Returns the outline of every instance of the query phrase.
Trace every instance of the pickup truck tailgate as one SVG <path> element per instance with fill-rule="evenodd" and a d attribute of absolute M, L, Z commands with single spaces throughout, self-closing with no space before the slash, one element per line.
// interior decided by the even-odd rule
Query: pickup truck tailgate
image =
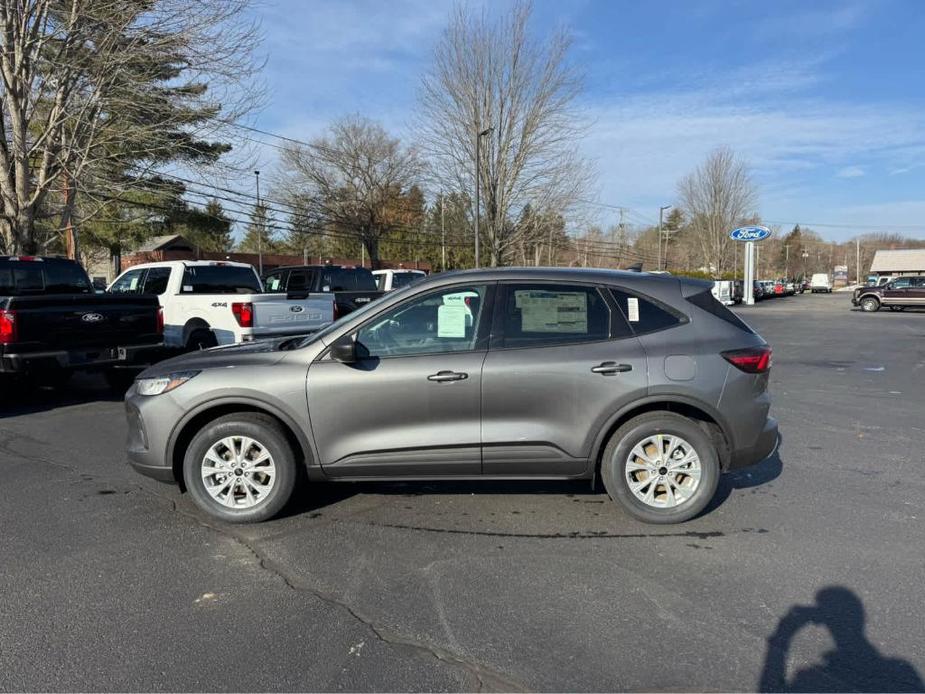
<path fill-rule="evenodd" d="M 309 294 L 300 299 L 290 299 L 281 294 L 254 295 L 254 337 L 266 337 L 304 334 L 317 331 L 332 322 L 334 318 L 334 297 L 328 293 Z"/>
<path fill-rule="evenodd" d="M 119 296 L 108 294 L 49 294 L 51 295 L 14 297 L 9 300 L 9 309 L 15 311 L 17 328 L 17 343 L 19 352 L 42 350 L 70 350 L 88 348 L 145 345 L 159 343 L 162 339 L 158 331 L 158 302 L 155 296 L 131 295 Z"/>

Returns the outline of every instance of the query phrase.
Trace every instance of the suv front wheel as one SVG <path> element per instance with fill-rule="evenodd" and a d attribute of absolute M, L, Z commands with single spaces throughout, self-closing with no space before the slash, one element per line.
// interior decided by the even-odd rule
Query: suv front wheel
<path fill-rule="evenodd" d="M 702 511 L 713 497 L 719 480 L 720 468 L 715 446 L 703 429 L 690 419 L 670 412 L 653 412 L 633 418 L 614 433 L 604 451 L 601 463 L 601 476 L 609 496 L 616 501 L 632 516 L 647 523 L 663 524 L 678 523 L 691 519 Z"/>
<path fill-rule="evenodd" d="M 273 418 L 257 413 L 240 413 L 225 416 L 210 422 L 193 438 L 186 452 L 183 469 L 186 487 L 197 506 L 210 515 L 220 520 L 236 523 L 264 521 L 273 517 L 283 508 L 294 490 L 297 475 L 296 458 L 283 430 Z"/>
<path fill-rule="evenodd" d="M 869 296 L 861 299 L 860 304 L 861 309 L 866 312 L 875 312 L 879 310 L 880 306 L 880 302 L 874 297 Z"/>

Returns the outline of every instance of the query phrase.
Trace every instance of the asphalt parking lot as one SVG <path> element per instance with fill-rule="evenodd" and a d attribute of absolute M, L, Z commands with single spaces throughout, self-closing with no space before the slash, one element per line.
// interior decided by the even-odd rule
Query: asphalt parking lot
<path fill-rule="evenodd" d="M 925 311 L 865 314 L 852 310 L 847 294 L 782 297 L 738 310 L 775 348 L 771 385 L 783 441 L 777 454 L 760 465 L 725 477 L 708 512 L 683 526 L 648 526 L 633 521 L 587 483 L 330 485 L 311 488 L 281 519 L 256 526 L 226 527 L 207 520 L 173 487 L 141 478 L 123 462 L 124 426 L 121 402 L 92 377 L 79 377 L 64 392 L 4 393 L 0 413 L 0 690 L 744 690 L 789 688 L 915 690 L 925 675 L 925 526 L 925 421 L 921 400 L 925 387 Z"/>

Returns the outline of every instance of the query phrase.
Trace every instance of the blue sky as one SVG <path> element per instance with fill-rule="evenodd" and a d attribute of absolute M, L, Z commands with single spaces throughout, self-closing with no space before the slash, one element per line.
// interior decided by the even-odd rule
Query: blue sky
<path fill-rule="evenodd" d="M 866 231 L 893 231 L 925 239 L 925 49 L 925 1 L 865 0 L 842 2 L 671 0 L 655 2 L 605 0 L 535 1 L 534 34 L 540 37 L 565 24 L 576 37 L 572 59 L 586 71 L 586 89 L 580 104 L 591 125 L 581 146 L 599 171 L 598 187 L 588 195 L 603 203 L 631 208 L 629 220 L 639 223 L 655 220 L 658 206 L 675 202 L 677 181 L 718 145 L 730 145 L 750 163 L 760 195 L 759 213 L 772 223 L 811 225 L 826 237 L 841 240 Z M 253 9 L 265 31 L 267 106 L 252 120 L 255 126 L 304 140 L 319 135 L 332 119 L 355 111 L 374 118 L 398 135 L 410 137 L 417 87 L 453 5 L 435 0 L 265 0 Z M 260 152 L 262 168 L 271 170 L 275 151 L 267 147 Z M 617 212 L 600 207 L 596 221 L 614 223 Z M 506 5 L 500 0 L 472 6 L 499 13 Z"/>

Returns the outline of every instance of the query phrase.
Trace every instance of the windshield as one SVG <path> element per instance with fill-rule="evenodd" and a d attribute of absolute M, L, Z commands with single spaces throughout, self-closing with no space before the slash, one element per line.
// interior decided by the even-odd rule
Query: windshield
<path fill-rule="evenodd" d="M 380 308 L 379 302 L 374 301 L 338 319 L 319 331 L 293 341 L 288 341 L 281 344 L 280 348 L 287 350 L 301 349 L 332 333 L 337 330 L 348 321 L 373 313 Z M 390 297 L 397 296 L 401 296 L 408 292 L 409 287 L 404 287 L 389 294 Z"/>

